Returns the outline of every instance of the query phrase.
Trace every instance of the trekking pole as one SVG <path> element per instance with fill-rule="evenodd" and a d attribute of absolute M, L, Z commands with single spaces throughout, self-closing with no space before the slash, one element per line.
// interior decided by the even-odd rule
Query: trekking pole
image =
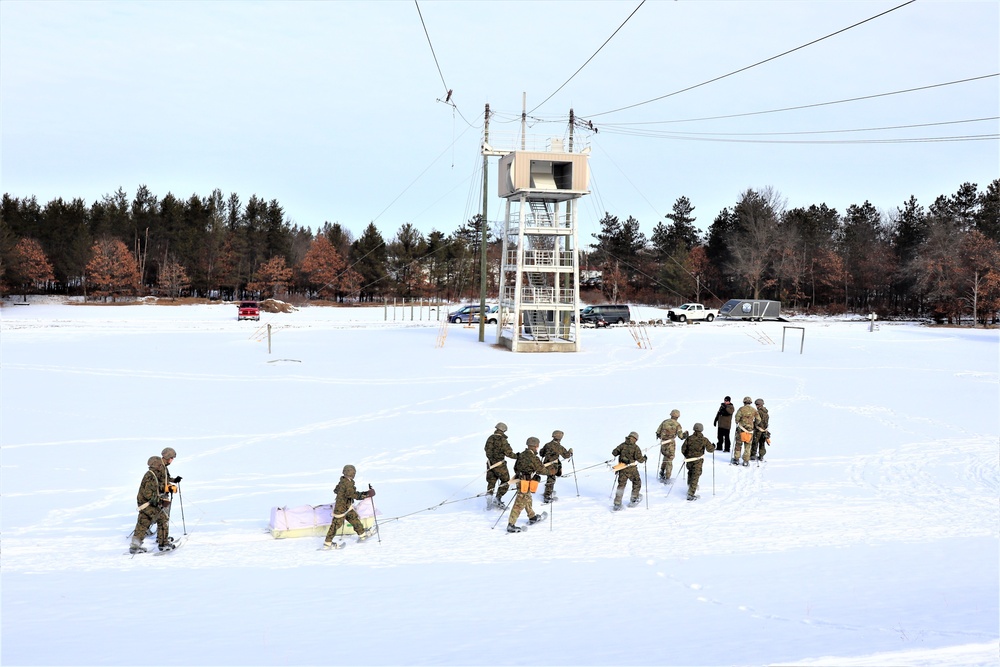
<path fill-rule="evenodd" d="M 658 457 L 657 466 L 658 476 L 662 470 L 661 465 L 662 450 L 658 452 Z M 666 481 L 665 479 L 661 481 Z"/>
<path fill-rule="evenodd" d="M 648 462 L 644 461 L 644 470 L 645 482 L 647 490 L 645 496 L 647 511 L 649 508 L 649 495 L 648 474 L 648 470 L 647 463 Z"/>
<path fill-rule="evenodd" d="M 498 525 L 499 521 L 503 517 L 506 510 L 506 507 L 501 511 L 499 516 L 497 520 L 493 525 L 491 529 L 495 529 L 496 525 Z M 503 496 L 501 496 L 501 501 L 503 498 Z M 504 497 L 506 494 L 505 492 Z"/>
<path fill-rule="evenodd" d="M 184 514 L 183 501 L 181 490 L 178 485 L 178 495 L 182 516 L 183 535 L 187 536 L 186 527 L 186 523 Z"/>
<path fill-rule="evenodd" d="M 376 508 L 374 504 L 373 495 L 369 498 L 371 501 L 375 528 L 376 530 L 377 540 L 379 544 L 381 543 L 380 530 L 379 532 L 377 517 L 377 512 Z M 369 490 L 374 494 L 373 487 L 369 483 Z"/>
<path fill-rule="evenodd" d="M 609 495 L 609 500 L 614 497 L 615 489 L 617 485 L 619 479 L 620 471 L 615 471 L 615 475 L 613 479 L 613 483 L 611 491 Z"/>
<path fill-rule="evenodd" d="M 575 458 L 571 458 L 571 462 L 573 466 L 573 471 L 574 481 L 576 488 L 576 494 L 578 498 L 580 496 L 578 483 L 576 470 L 575 465 Z"/>
<path fill-rule="evenodd" d="M 716 494 L 715 485 L 715 450 L 713 450 L 712 453 L 712 458 L 713 464 L 712 468 L 713 472 L 713 496 L 717 495 Z"/>

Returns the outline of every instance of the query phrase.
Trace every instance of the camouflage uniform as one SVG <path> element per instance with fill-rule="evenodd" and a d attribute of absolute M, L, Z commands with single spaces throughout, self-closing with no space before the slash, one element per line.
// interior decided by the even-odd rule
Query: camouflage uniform
<path fill-rule="evenodd" d="M 365 533 L 365 528 L 358 514 L 353 508 L 353 501 L 368 498 L 371 492 L 358 492 L 352 474 L 343 474 L 334 490 L 336 497 L 333 512 L 333 518 L 325 539 L 325 543 L 330 544 L 345 521 L 349 522 L 359 537 Z"/>
<path fill-rule="evenodd" d="M 735 440 L 734 438 L 732 463 L 737 463 L 740 458 L 741 452 L 741 447 L 743 450 L 743 460 L 748 465 L 750 453 L 750 443 L 746 443 L 746 447 L 743 449 L 744 444 L 738 435 L 743 432 L 753 433 L 760 417 L 757 411 L 745 398 L 744 405 L 736 411 L 734 418 L 737 423 L 736 436 Z"/>
<path fill-rule="evenodd" d="M 137 496 L 138 517 L 131 541 L 130 550 L 134 552 L 142 550 L 142 542 L 151 524 L 155 521 L 157 525 L 157 544 L 162 548 L 170 543 L 169 532 L 169 517 L 164 511 L 169 502 L 169 497 L 168 493 L 171 487 L 166 479 L 165 469 L 161 457 L 155 456 L 149 458 L 147 462 L 148 468 L 141 481 Z"/>
<path fill-rule="evenodd" d="M 500 483 L 496 493 L 496 502 L 501 505 L 503 496 L 508 492 L 510 475 L 504 458 L 517 459 L 503 430 L 497 429 L 488 439 L 485 446 L 485 451 L 487 459 L 487 470 L 486 474 L 487 488 L 487 495 L 492 495 L 498 481 Z"/>
<path fill-rule="evenodd" d="M 682 427 L 676 419 L 680 416 L 679 412 L 675 410 L 671 412 L 671 417 L 663 421 L 658 428 L 655 435 L 661 442 L 661 453 L 663 457 L 659 473 L 659 478 L 663 481 L 672 479 L 673 462 L 676 451 L 676 437 L 684 438 L 681 434 Z"/>
<path fill-rule="evenodd" d="M 725 401 L 721 404 L 713 422 L 718 428 L 718 436 L 717 449 L 722 450 L 724 444 L 724 451 L 729 453 L 731 446 L 731 442 L 730 435 L 733 415 L 735 411 L 735 406 L 730 402 L 730 398 L 726 397 Z"/>
<path fill-rule="evenodd" d="M 769 414 L 767 409 L 764 405 L 762 399 L 757 399 L 756 407 L 758 414 L 758 422 L 754 432 L 750 457 L 761 461 L 766 453 L 766 441 L 769 436 L 768 428 L 769 422 Z"/>
<path fill-rule="evenodd" d="M 562 466 L 560 458 L 569 459 L 572 455 L 572 449 L 567 450 L 561 443 L 563 432 L 559 431 L 554 431 L 552 440 L 541 448 L 540 454 L 542 461 L 546 467 L 546 480 L 543 499 L 550 502 L 554 497 L 554 487 L 557 479 L 562 473 Z"/>
<path fill-rule="evenodd" d="M 176 458 L 176 451 L 170 447 L 165 447 L 161 453 L 161 457 L 164 467 L 164 478 L 172 484 L 178 484 L 181 480 L 181 476 L 171 477 L 168 465 Z M 167 503 L 163 509 L 163 512 L 169 521 L 172 503 Z M 150 535 L 152 535 L 152 527 L 150 527 Z M 157 523 L 154 518 L 153 523 Z"/>
<path fill-rule="evenodd" d="M 625 441 L 612 450 L 612 455 L 618 457 L 618 463 L 627 464 L 625 468 L 617 471 L 618 481 L 614 503 L 616 507 L 620 506 L 624 493 L 626 483 L 631 481 L 631 502 L 637 502 L 639 498 L 642 484 L 641 477 L 635 464 L 646 462 L 646 457 L 636 443 L 637 436 L 634 432 L 626 437 Z"/>
<path fill-rule="evenodd" d="M 532 438 L 535 442 L 533 447 L 529 444 L 524 451 L 517 455 L 514 467 L 517 489 L 517 493 L 508 520 L 508 526 L 513 527 L 522 510 L 526 510 L 531 524 L 538 520 L 532 506 L 532 495 L 531 491 L 521 492 L 520 480 L 531 480 L 540 481 L 540 476 L 548 472 L 537 453 L 537 438 Z"/>
<path fill-rule="evenodd" d="M 703 467 L 703 457 L 706 452 L 714 452 L 716 448 L 714 444 L 699 431 L 696 424 L 696 431 L 685 442 L 682 447 L 682 453 L 685 459 L 698 458 L 695 461 L 687 460 L 688 492 L 689 499 L 693 499 L 697 491 L 699 479 L 702 473 Z"/>

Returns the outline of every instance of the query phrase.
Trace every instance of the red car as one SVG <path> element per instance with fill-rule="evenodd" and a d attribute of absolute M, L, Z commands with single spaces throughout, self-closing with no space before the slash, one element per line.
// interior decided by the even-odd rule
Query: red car
<path fill-rule="evenodd" d="M 254 301 L 241 301 L 238 306 L 238 320 L 250 319 L 259 321 L 260 317 L 260 311 L 258 302 Z"/>

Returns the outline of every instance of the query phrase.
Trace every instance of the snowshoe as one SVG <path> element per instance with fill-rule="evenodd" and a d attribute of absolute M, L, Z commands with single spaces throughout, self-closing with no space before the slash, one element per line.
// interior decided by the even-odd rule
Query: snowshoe
<path fill-rule="evenodd" d="M 639 496 L 635 497 L 630 500 L 629 505 L 630 507 L 634 507 L 640 504 L 643 498 L 644 497 L 640 494 Z"/>
<path fill-rule="evenodd" d="M 618 511 L 622 510 L 622 504 L 620 503 L 615 503 L 613 506 L 612 511 Z"/>
<path fill-rule="evenodd" d="M 730 463 L 735 466 L 739 465 L 739 460 L 735 458 L 733 458 Z"/>
<path fill-rule="evenodd" d="M 743 461 L 742 464 L 745 467 L 749 466 L 749 461 Z"/>
<path fill-rule="evenodd" d="M 337 542 L 324 542 L 324 545 L 318 550 L 322 551 L 337 550 L 342 548 L 347 544 L 341 540 Z"/>
<path fill-rule="evenodd" d="M 508 524 L 507 528 L 507 532 L 510 533 L 517 533 L 522 532 L 522 528 L 514 525 Z"/>
<path fill-rule="evenodd" d="M 688 502 L 689 501 L 694 501 L 700 498 L 700 495 L 695 494 L 691 494 L 689 493 L 687 497 Z"/>
<path fill-rule="evenodd" d="M 171 542 L 159 545 L 158 550 L 161 552 L 165 552 L 174 550 L 177 546 Z"/>
<path fill-rule="evenodd" d="M 370 537 L 377 532 L 376 527 L 373 525 L 361 533 L 358 537 L 358 542 L 362 542 L 366 540 Z"/>
<path fill-rule="evenodd" d="M 547 516 L 547 512 L 544 512 L 537 514 L 533 517 L 529 518 L 529 526 L 539 522 L 544 520 Z"/>
<path fill-rule="evenodd" d="M 145 547 L 138 545 L 134 545 L 129 547 L 129 553 L 132 554 L 146 553 L 148 551 Z"/>
<path fill-rule="evenodd" d="M 493 504 L 493 508 L 503 511 L 507 508 L 504 502 L 499 498 L 495 498 Z"/>

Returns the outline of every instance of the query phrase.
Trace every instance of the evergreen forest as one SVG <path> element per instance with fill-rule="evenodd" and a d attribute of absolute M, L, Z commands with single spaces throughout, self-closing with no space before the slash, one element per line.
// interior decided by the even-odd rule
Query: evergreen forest
<path fill-rule="evenodd" d="M 873 312 L 882 317 L 932 317 L 939 321 L 996 323 L 1000 306 L 1000 182 L 997 178 L 982 189 L 970 182 L 924 206 L 913 197 L 888 212 L 866 201 L 839 211 L 824 204 L 788 209 L 782 195 L 772 188 L 748 189 L 715 216 L 705 233 L 698 228 L 695 204 L 681 196 L 647 239 L 636 218 L 604 214 L 593 237 L 580 240 L 584 300 L 668 305 L 694 300 L 717 306 L 731 298 L 780 299 L 784 308 L 813 313 Z M 482 219 L 477 215 L 449 234 L 435 230 L 426 235 L 407 222 L 388 238 L 370 222 L 357 237 L 342 224 L 326 222 L 316 231 L 289 222 L 279 201 L 214 192 L 180 199 L 169 193 L 161 197 L 141 185 L 132 198 L 121 188 L 88 205 L 83 199 L 55 199 L 41 205 L 34 196 L 19 198 L 4 193 L 0 207 L 0 288 L 5 296 L 36 294 L 84 295 L 89 300 L 128 300 L 143 296 L 216 299 L 277 298 L 297 303 L 315 300 L 352 304 L 398 299 L 478 300 Z M 499 225 L 488 223 L 487 275 L 489 294 L 496 294 L 501 248 Z"/>

